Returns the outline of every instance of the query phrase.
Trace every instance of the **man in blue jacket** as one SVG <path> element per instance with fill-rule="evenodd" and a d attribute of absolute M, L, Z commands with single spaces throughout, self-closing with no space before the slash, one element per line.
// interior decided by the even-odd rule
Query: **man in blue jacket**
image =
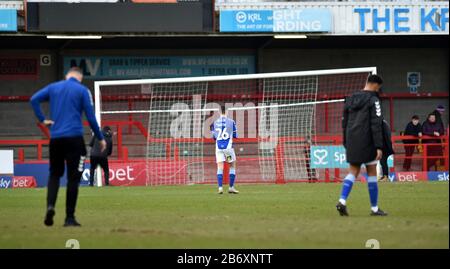
<path fill-rule="evenodd" d="M 49 147 L 50 157 L 50 172 L 48 184 L 47 201 L 47 210 L 44 222 L 45 225 L 52 226 L 55 213 L 55 206 L 61 177 L 63 176 L 66 163 L 67 169 L 66 217 L 64 226 L 81 226 L 76 220 L 74 215 L 77 200 L 79 183 L 84 169 L 84 161 L 86 158 L 86 150 L 83 136 L 82 113 L 84 112 L 92 130 L 100 141 L 101 149 L 105 150 L 106 144 L 95 117 L 93 107 L 93 101 L 89 89 L 81 84 L 83 77 L 82 70 L 74 66 L 66 73 L 66 80 L 56 82 L 48 85 L 33 95 L 30 101 L 36 116 L 40 122 L 50 127 L 51 138 Z M 46 101 L 50 102 L 50 117 L 46 118 L 42 112 L 39 104 Z"/>

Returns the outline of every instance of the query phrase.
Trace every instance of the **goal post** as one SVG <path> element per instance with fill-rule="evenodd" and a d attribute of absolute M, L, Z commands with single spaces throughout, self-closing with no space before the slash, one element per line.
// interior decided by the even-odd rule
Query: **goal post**
<path fill-rule="evenodd" d="M 145 163 L 145 185 L 214 183 L 216 174 L 214 141 L 210 137 L 209 125 L 219 116 L 220 105 L 225 105 L 229 117 L 236 121 L 239 137 L 234 141 L 237 158 L 238 182 L 278 183 L 316 179 L 327 180 L 339 178 L 339 168 L 312 168 L 310 146 L 332 145 L 338 146 L 341 133 L 340 124 L 344 97 L 363 88 L 368 75 L 376 73 L 376 67 L 353 68 L 238 75 L 103 81 L 95 81 L 95 114 L 100 125 L 110 124 L 120 129 L 120 139 L 117 151 L 120 156 L 122 147 L 127 147 L 131 158 Z M 97 186 L 102 186 L 101 173 L 97 171 Z"/>

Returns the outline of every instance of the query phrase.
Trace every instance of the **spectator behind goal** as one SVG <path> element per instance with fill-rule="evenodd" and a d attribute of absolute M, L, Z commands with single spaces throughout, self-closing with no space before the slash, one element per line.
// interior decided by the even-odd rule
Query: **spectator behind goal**
<path fill-rule="evenodd" d="M 403 168 L 405 171 L 409 171 L 411 167 L 412 157 L 413 154 L 419 143 L 419 139 L 406 139 L 404 140 L 403 140 L 405 152 L 405 158 L 403 164 Z M 418 115 L 413 115 L 415 116 L 412 116 L 411 120 L 407 125 L 403 134 L 403 135 L 408 136 L 414 136 L 419 138 L 422 137 L 422 126 L 419 121 L 420 120 Z"/>
<path fill-rule="evenodd" d="M 441 105 L 438 105 L 434 111 L 430 113 L 433 114 L 435 116 L 436 122 L 439 125 L 443 127 L 441 128 L 445 131 L 444 123 L 443 122 L 442 117 L 445 111 L 445 109 L 444 105 L 440 104 Z M 441 133 L 442 136 L 445 133 Z"/>
<path fill-rule="evenodd" d="M 105 140 L 107 144 L 106 150 L 101 151 L 100 143 L 98 139 L 94 136 L 92 138 L 89 144 L 91 148 L 90 157 L 90 181 L 89 185 L 93 187 L 95 170 L 99 165 L 103 169 L 105 180 L 105 185 L 109 187 L 109 169 L 108 158 L 112 153 L 112 132 L 110 126 L 105 126 L 102 130 L 103 135 Z"/>
<path fill-rule="evenodd" d="M 438 137 L 444 134 L 443 125 L 438 123 L 436 120 L 436 116 L 431 112 L 428 116 L 427 120 L 423 123 L 422 128 L 423 135 L 431 136 L 437 139 L 423 139 L 423 144 L 433 144 L 431 145 L 423 145 L 426 147 L 428 159 L 427 160 L 427 165 L 426 170 L 430 170 L 434 165 L 436 172 L 438 167 L 437 162 L 442 159 L 438 157 L 443 157 L 443 152 L 442 145 L 439 145 L 443 142 Z M 431 156 L 437 156 L 435 157 L 429 157 Z"/>

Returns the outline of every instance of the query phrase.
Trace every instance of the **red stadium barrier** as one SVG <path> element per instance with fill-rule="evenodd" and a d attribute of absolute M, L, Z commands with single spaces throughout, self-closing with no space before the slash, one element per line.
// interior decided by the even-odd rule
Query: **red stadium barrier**
<path fill-rule="evenodd" d="M 447 135 L 439 137 L 434 137 L 424 136 L 420 138 L 421 142 L 416 144 L 408 144 L 409 146 L 420 147 L 423 149 L 410 157 L 405 155 L 403 139 L 417 140 L 417 137 L 409 136 L 392 136 L 393 145 L 396 152 L 395 159 L 395 168 L 392 170 L 401 170 L 398 164 L 406 159 L 410 159 L 414 162 L 416 160 L 420 160 L 421 167 L 414 170 L 428 171 L 432 160 L 440 161 L 440 166 L 448 171 L 449 167 L 449 159 L 448 152 L 449 146 L 448 129 Z M 122 133 L 124 128 L 128 128 L 133 125 L 142 136 L 150 142 L 157 143 L 164 143 L 166 148 L 166 158 L 174 157 L 179 159 L 179 153 L 177 148 L 172 148 L 173 141 L 168 142 L 166 139 L 160 139 L 149 137 L 146 129 L 141 122 L 113 121 L 105 121 L 103 124 L 115 127 L 117 131 L 117 150 L 118 154 L 117 161 L 129 161 L 128 148 L 124 146 Z M 0 145 L 9 146 L 20 146 L 29 145 L 37 147 L 37 160 L 42 160 L 42 151 L 44 145 L 48 145 L 49 141 L 45 139 L 37 140 L 0 140 Z M 288 142 L 302 142 L 305 138 L 297 137 L 281 137 L 277 146 L 275 154 L 277 155 L 276 160 L 282 160 L 284 155 L 284 145 Z M 320 135 L 316 137 L 317 143 L 323 145 L 340 145 L 342 142 L 342 136 L 332 136 Z M 208 144 L 214 143 L 214 139 L 200 138 L 180 138 L 175 141 L 186 143 L 195 143 L 202 142 Z M 284 169 L 282 161 L 276 164 L 277 170 L 277 183 L 284 183 Z M 256 143 L 262 140 L 255 138 L 241 138 L 236 140 L 237 144 Z M 436 152 L 430 154 L 430 148 L 435 148 L 440 147 L 442 154 L 436 155 Z M 19 161 L 25 161 L 23 149 L 19 149 Z M 330 171 L 325 170 L 325 181 L 330 181 Z M 340 169 L 334 169 L 334 178 L 339 178 Z M 440 139 L 442 143 L 427 143 L 428 140 L 435 140 Z"/>
<path fill-rule="evenodd" d="M 431 166 L 436 170 L 443 169 L 449 171 L 449 136 L 447 131 L 446 136 L 434 137 L 424 136 L 420 138 L 420 143 L 414 144 L 408 144 L 408 146 L 421 147 L 419 152 L 411 156 L 405 156 L 405 145 L 402 141 L 407 139 L 412 140 L 419 138 L 410 136 L 392 136 L 393 147 L 396 152 L 394 160 L 394 166 L 390 171 L 403 171 L 401 164 L 407 159 L 411 159 L 413 171 L 429 171 Z M 117 144 L 116 146 L 118 154 L 117 159 L 113 162 L 123 163 L 133 161 L 133 158 L 129 158 L 128 148 L 124 145 L 122 133 L 124 128 L 134 126 L 145 139 L 153 143 L 161 143 L 165 144 L 166 152 L 165 157 L 158 158 L 154 158 L 153 161 L 165 162 L 180 161 L 180 154 L 178 148 L 173 145 L 174 141 L 186 143 L 195 143 L 202 142 L 208 144 L 214 144 L 214 139 L 198 138 L 181 138 L 173 140 L 161 139 L 153 138 L 148 136 L 147 131 L 140 122 L 113 121 L 106 121 L 103 123 L 116 128 L 117 132 Z M 303 179 L 289 180 L 285 179 L 284 162 L 287 157 L 285 155 L 285 145 L 290 142 L 304 142 L 304 138 L 300 137 L 280 137 L 275 151 L 276 169 L 276 183 L 280 184 L 288 182 L 300 182 L 309 180 Z M 37 147 L 37 160 L 42 160 L 43 145 L 48 145 L 49 140 L 0 140 L 0 145 L 9 146 L 21 146 L 28 145 Z M 315 138 L 318 145 L 342 145 L 342 136 L 320 135 Z M 336 168 L 334 169 L 324 169 L 323 178 L 324 182 L 339 181 L 343 169 Z M 257 143 L 262 140 L 256 138 L 241 138 L 234 141 L 237 145 L 242 144 Z M 260 159 L 260 157 L 242 156 L 240 159 L 242 163 L 249 162 L 254 162 Z M 25 160 L 23 149 L 19 149 L 18 162 L 24 162 Z M 202 161 L 206 163 L 214 163 L 214 156 L 205 156 Z M 428 140 L 435 140 L 440 139 L 442 143 L 427 143 Z M 436 149 L 438 146 L 440 154 L 436 154 L 436 150 L 430 153 L 430 148 Z M 134 161 L 143 160 L 142 156 Z M 309 163 L 309 159 L 304 159 L 305 163 Z M 224 174 L 228 175 L 228 166 Z M 439 165 L 433 164 L 439 161 Z M 146 144 L 139 144 L 143 146 Z"/>
<path fill-rule="evenodd" d="M 49 140 L 37 140 L 39 139 L 32 140 L 34 139 L 29 140 L 23 139 L 25 140 L 0 140 L 0 145 L 5 146 L 13 146 L 11 147 L 18 146 L 25 146 L 23 145 L 37 146 L 37 160 L 42 160 L 42 150 L 44 145 L 48 145 L 49 144 Z"/>

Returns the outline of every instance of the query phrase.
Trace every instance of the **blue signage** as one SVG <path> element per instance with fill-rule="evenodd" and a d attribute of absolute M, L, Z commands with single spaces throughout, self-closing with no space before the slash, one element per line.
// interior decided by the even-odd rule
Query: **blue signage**
<path fill-rule="evenodd" d="M 312 32 L 331 32 L 332 28 L 332 16 L 331 11 L 327 9 L 308 8 L 306 9 L 289 9 L 267 10 L 226 10 L 220 12 L 220 31 L 223 32 L 299 32 L 305 33 Z"/>
<path fill-rule="evenodd" d="M 246 56 L 148 56 L 137 56 L 125 57 L 119 56 L 115 57 L 109 56 L 94 56 L 90 57 L 68 56 L 64 57 L 63 65 L 65 73 L 70 67 L 77 66 L 83 70 L 85 78 L 90 79 L 128 79 L 151 78 L 162 78 L 185 77 L 199 76 L 222 75 L 249 74 L 255 73 L 255 60 L 254 56 L 244 55 Z"/>
<path fill-rule="evenodd" d="M 311 158 L 310 162 L 311 168 L 348 168 L 349 166 L 346 160 L 346 154 L 344 146 L 310 146 L 310 154 Z M 393 155 L 389 156 L 387 161 L 388 163 L 388 167 L 393 167 L 394 163 Z"/>
<path fill-rule="evenodd" d="M 430 171 L 432 172 L 428 172 L 428 180 L 431 181 L 449 181 L 449 172 L 447 171 L 440 172 L 438 171 Z"/>
<path fill-rule="evenodd" d="M 269 10 L 244 10 L 240 11 L 220 11 L 220 31 L 223 32 L 273 32 L 273 11 Z"/>
<path fill-rule="evenodd" d="M 12 181 L 13 181 L 11 176 L 0 176 L 0 189 L 12 188 Z"/>
<path fill-rule="evenodd" d="M 412 8 L 404 7 L 399 7 L 395 8 L 386 8 L 382 9 L 374 8 L 354 8 L 353 12 L 359 15 L 359 32 L 366 32 L 371 27 L 374 32 L 393 32 L 397 33 L 402 32 L 410 32 L 414 22 L 419 21 L 420 23 L 420 29 L 413 29 L 413 31 L 428 32 L 445 32 L 447 29 L 449 21 L 449 8 L 434 8 L 428 9 L 424 8 L 420 8 L 420 15 L 416 18 L 411 18 Z M 372 25 L 368 25 L 370 21 Z"/>
<path fill-rule="evenodd" d="M 346 161 L 345 148 L 342 146 L 311 146 L 310 152 L 311 160 L 311 168 L 348 168 L 348 165 Z"/>
<path fill-rule="evenodd" d="M 13 9 L 0 9 L 0 32 L 17 32 L 17 10 Z"/>

